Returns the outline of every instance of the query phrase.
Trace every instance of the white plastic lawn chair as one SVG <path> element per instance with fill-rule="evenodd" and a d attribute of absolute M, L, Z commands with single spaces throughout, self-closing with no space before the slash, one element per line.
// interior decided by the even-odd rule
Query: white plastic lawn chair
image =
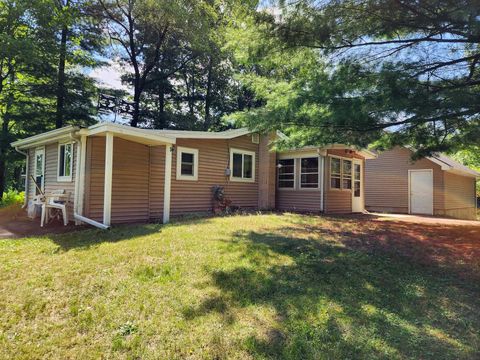
<path fill-rule="evenodd" d="M 45 223 L 48 223 L 49 217 L 49 209 L 57 209 L 61 211 L 63 220 L 65 227 L 68 223 L 68 220 L 66 207 L 68 202 L 67 195 L 63 189 L 61 190 L 56 190 L 51 192 L 51 194 L 45 194 L 45 201 L 42 206 L 41 223 L 41 227 L 43 227 Z"/>

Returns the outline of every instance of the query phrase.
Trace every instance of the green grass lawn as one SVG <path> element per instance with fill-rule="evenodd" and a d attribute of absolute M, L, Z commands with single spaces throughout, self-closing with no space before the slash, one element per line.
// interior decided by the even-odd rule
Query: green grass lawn
<path fill-rule="evenodd" d="M 448 266 L 426 266 L 407 257 L 350 247 L 344 243 L 338 232 L 327 230 L 345 227 L 346 233 L 356 227 L 355 221 L 287 214 L 283 215 L 248 215 L 219 218 L 185 220 L 165 226 L 151 225 L 117 227 L 110 231 L 88 230 L 47 237 L 0 241 L 0 358 L 96 359 L 100 358 L 185 359 L 257 358 L 316 359 L 406 358 L 443 359 L 480 358 L 480 286 L 478 282 L 449 270 Z"/>

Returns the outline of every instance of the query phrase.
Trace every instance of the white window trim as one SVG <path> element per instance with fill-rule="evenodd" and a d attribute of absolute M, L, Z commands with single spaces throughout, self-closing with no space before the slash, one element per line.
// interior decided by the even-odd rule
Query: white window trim
<path fill-rule="evenodd" d="M 329 179 L 328 177 L 329 185 L 329 189 L 333 191 L 348 191 L 352 192 L 353 190 L 353 162 L 354 158 L 350 158 L 334 155 L 327 155 L 331 158 L 336 158 L 341 160 L 340 165 L 340 188 L 335 188 L 331 186 L 331 160 L 329 160 Z M 351 189 L 345 188 L 343 186 L 343 161 L 345 160 L 350 161 L 352 164 L 352 168 L 350 180 L 352 181 L 352 187 Z"/>
<path fill-rule="evenodd" d="M 35 148 L 34 155 L 34 173 L 33 175 L 36 181 L 37 175 L 37 160 L 36 162 L 37 153 L 42 153 L 43 155 L 43 164 L 42 175 L 43 179 L 42 183 L 40 187 L 43 192 L 45 191 L 45 171 L 46 163 L 45 154 L 46 156 L 45 146 L 41 146 L 43 147 L 39 147 Z M 36 192 L 36 188 L 34 185 L 34 195 Z"/>
<path fill-rule="evenodd" d="M 198 172 L 199 154 L 199 150 L 191 148 L 183 147 L 177 147 L 177 157 L 176 162 L 177 160 L 176 171 L 176 180 L 198 181 Z M 194 158 L 193 171 L 193 176 L 187 175 L 182 175 L 181 171 L 182 159 L 182 153 L 193 154 Z"/>
<path fill-rule="evenodd" d="M 236 148 L 230 148 L 230 181 L 239 182 L 244 182 L 253 183 L 255 182 L 256 170 L 255 172 L 256 164 L 256 156 L 255 152 Z M 233 174 L 233 153 L 242 154 L 242 177 L 234 177 Z M 243 155 L 248 155 L 252 156 L 252 178 L 244 178 L 243 175 Z"/>
<path fill-rule="evenodd" d="M 320 166 L 321 160 L 320 162 L 320 157 L 318 154 L 314 156 L 302 156 L 300 159 L 298 168 L 299 174 L 298 189 L 301 190 L 311 191 L 315 191 L 320 189 L 320 178 L 321 174 L 320 170 Z M 317 164 L 318 168 L 317 173 L 318 177 L 317 182 L 317 187 L 303 187 L 302 184 L 302 162 L 301 164 L 302 159 L 306 159 L 304 158 L 317 158 L 318 163 Z M 316 174 L 314 173 L 304 173 L 307 174 Z"/>
<path fill-rule="evenodd" d="M 72 177 L 74 161 L 74 149 L 73 142 L 60 142 L 58 143 L 57 156 L 57 182 L 70 182 L 72 181 Z M 61 146 L 63 146 L 64 145 L 71 145 L 71 160 L 70 175 L 68 176 L 60 176 L 60 156 Z"/>
<path fill-rule="evenodd" d="M 293 187 L 289 188 L 284 188 L 279 186 L 279 173 L 277 170 L 277 190 L 282 191 L 296 191 L 297 189 L 296 182 L 297 184 L 297 176 L 296 172 L 297 166 L 297 158 L 281 158 L 277 160 L 294 160 L 294 167 L 293 176 L 294 174 L 293 181 Z"/>

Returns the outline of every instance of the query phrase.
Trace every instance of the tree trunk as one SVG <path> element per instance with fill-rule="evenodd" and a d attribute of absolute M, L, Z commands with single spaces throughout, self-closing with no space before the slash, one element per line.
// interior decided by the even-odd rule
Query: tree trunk
<path fill-rule="evenodd" d="M 66 26 L 63 26 L 61 34 L 60 53 L 58 67 L 57 92 L 56 117 L 56 128 L 60 128 L 63 127 L 64 114 L 65 92 L 65 70 L 66 54 L 66 50 L 67 36 L 68 30 Z"/>
<path fill-rule="evenodd" d="M 134 106 L 132 118 L 130 125 L 133 127 L 137 127 L 138 125 L 139 120 L 140 116 L 140 102 L 141 90 L 137 80 L 135 81 L 134 92 Z"/>
<path fill-rule="evenodd" d="M 163 80 L 160 85 L 158 87 L 158 102 L 159 112 L 158 127 L 159 129 L 163 129 L 167 127 L 166 125 L 165 112 L 165 90 L 163 84 Z"/>
<path fill-rule="evenodd" d="M 205 113 L 204 126 L 204 130 L 208 130 L 211 124 L 210 113 L 211 101 L 212 79 L 213 61 L 211 56 L 209 59 L 208 69 L 207 82 L 207 86 L 205 100 Z"/>

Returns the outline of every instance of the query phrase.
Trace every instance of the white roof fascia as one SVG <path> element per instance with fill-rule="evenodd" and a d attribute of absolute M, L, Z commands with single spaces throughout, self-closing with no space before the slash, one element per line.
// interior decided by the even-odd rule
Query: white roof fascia
<path fill-rule="evenodd" d="M 16 148 L 23 149 L 30 148 L 54 142 L 70 137 L 74 133 L 80 129 L 74 126 L 68 126 L 50 131 L 36 135 L 20 140 L 11 143 L 11 146 Z"/>
<path fill-rule="evenodd" d="M 221 132 L 194 131 L 170 130 L 146 130 L 169 136 L 177 138 L 198 139 L 226 139 L 226 140 L 249 134 L 253 132 L 245 128 L 240 128 L 242 129 L 229 130 Z"/>
<path fill-rule="evenodd" d="M 153 143 L 157 142 L 162 143 L 173 144 L 177 143 L 175 137 L 171 136 L 163 136 L 158 134 L 151 130 L 145 129 L 140 129 L 128 126 L 118 124 L 108 123 L 100 123 L 89 127 L 88 129 L 84 129 L 80 130 L 80 134 L 88 136 L 91 136 L 105 133 L 110 132 L 114 134 L 126 136 L 136 138 L 142 138 L 146 140 Z"/>

